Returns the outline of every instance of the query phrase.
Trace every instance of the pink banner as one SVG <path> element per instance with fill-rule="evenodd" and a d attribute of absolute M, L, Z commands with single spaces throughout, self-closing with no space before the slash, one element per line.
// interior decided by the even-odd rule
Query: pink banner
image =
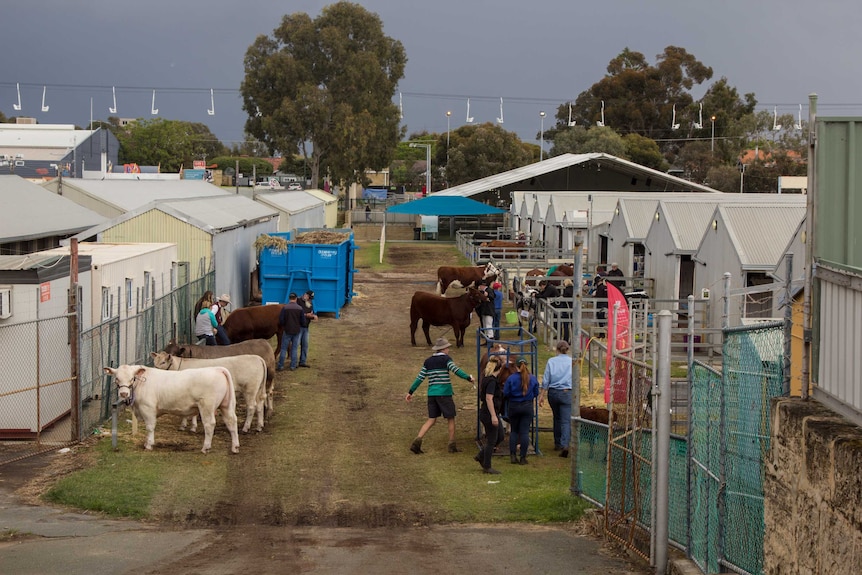
<path fill-rule="evenodd" d="M 619 351 L 630 347 L 629 310 L 626 299 L 617 287 L 610 282 L 606 282 L 608 298 L 608 337 L 615 333 L 615 342 L 608 341 L 608 351 L 606 357 L 606 373 L 604 395 L 605 403 L 611 403 L 611 369 L 612 349 Z M 627 390 L 629 363 L 619 359 L 614 359 L 613 398 L 613 403 L 625 403 L 627 399 Z M 620 303 L 616 319 L 616 329 L 613 325 L 613 312 L 616 301 Z"/>

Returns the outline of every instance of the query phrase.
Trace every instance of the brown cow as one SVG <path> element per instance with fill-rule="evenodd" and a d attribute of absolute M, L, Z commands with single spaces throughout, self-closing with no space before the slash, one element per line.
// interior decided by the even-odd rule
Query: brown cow
<path fill-rule="evenodd" d="M 414 293 L 411 303 L 410 313 L 411 343 L 416 347 L 415 333 L 419 320 L 422 319 L 422 327 L 428 346 L 432 345 L 429 330 L 431 325 L 438 326 L 451 325 L 456 341 L 456 347 L 464 347 L 464 334 L 471 321 L 471 313 L 480 302 L 488 299 L 486 293 L 474 288 L 468 288 L 467 293 L 455 298 L 448 298 L 427 292 L 418 291 Z"/>
<path fill-rule="evenodd" d="M 493 263 L 489 262 L 484 266 L 440 266 L 437 271 L 438 279 L 436 290 L 439 295 L 444 295 L 448 287 L 461 288 L 476 287 L 477 283 L 483 279 L 490 283 L 496 279 L 499 274 L 498 268 Z M 458 284 L 452 285 L 455 281 Z"/>
<path fill-rule="evenodd" d="M 225 346 L 179 345 L 173 340 L 162 351 L 174 356 L 188 358 L 213 359 L 224 357 L 249 354 L 259 356 L 266 361 L 266 390 L 267 394 L 266 407 L 269 411 L 273 409 L 273 381 L 276 371 L 275 353 L 268 340 L 261 339 L 250 340 Z"/>
<path fill-rule="evenodd" d="M 269 340 L 273 335 L 277 337 L 277 350 L 281 349 L 283 331 L 279 325 L 279 316 L 283 306 L 279 304 L 269 304 L 269 305 L 238 308 L 232 312 L 224 322 L 224 328 L 231 342 L 237 343 L 253 339 L 260 339 Z"/>

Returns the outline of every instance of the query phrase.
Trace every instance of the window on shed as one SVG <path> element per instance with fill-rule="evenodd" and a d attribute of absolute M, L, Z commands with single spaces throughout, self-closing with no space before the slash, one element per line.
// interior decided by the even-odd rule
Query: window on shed
<path fill-rule="evenodd" d="M 144 274 L 143 299 L 144 305 L 147 305 L 150 301 L 151 295 L 151 272 L 145 270 Z"/>
<path fill-rule="evenodd" d="M 752 292 L 745 295 L 745 302 L 744 317 L 749 318 L 771 318 L 773 315 L 773 295 L 771 291 L 768 290 L 760 292 Z M 769 285 L 773 283 L 772 278 L 764 273 L 748 273 L 746 277 L 746 287 L 751 287 L 763 285 Z"/>
<path fill-rule="evenodd" d="M 111 315 L 112 307 L 112 296 L 110 288 L 104 285 L 102 288 L 101 311 L 102 309 L 101 317 L 102 321 L 110 319 Z"/>
<path fill-rule="evenodd" d="M 133 309 L 134 301 L 133 278 L 126 278 L 125 281 L 126 305 L 127 309 L 129 310 Z"/>

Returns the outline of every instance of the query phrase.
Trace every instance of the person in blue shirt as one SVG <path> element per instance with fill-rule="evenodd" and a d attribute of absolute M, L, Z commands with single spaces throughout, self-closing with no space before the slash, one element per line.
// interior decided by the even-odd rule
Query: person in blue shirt
<path fill-rule="evenodd" d="M 520 358 L 517 362 L 518 371 L 509 376 L 504 385 L 503 395 L 508 399 L 508 415 L 511 428 L 509 445 L 511 463 L 523 465 L 527 464 L 527 452 L 529 445 L 529 433 L 534 414 L 533 401 L 539 394 L 539 386 L 537 378 L 529 372 L 526 359 Z M 517 457 L 517 450 L 520 444 L 520 458 Z"/>
<path fill-rule="evenodd" d="M 571 431 L 572 393 L 572 359 L 568 354 L 570 347 L 567 341 L 562 340 L 557 342 L 556 349 L 557 355 L 549 359 L 546 365 L 541 386 L 541 390 L 538 403 L 543 406 L 546 395 L 553 414 L 553 425 L 554 451 L 560 451 L 560 457 L 568 457 Z"/>
<path fill-rule="evenodd" d="M 491 285 L 494 293 L 494 314 L 493 319 L 494 335 L 495 339 L 500 339 L 500 334 L 499 327 L 500 329 L 503 301 L 502 285 L 498 280 Z"/>

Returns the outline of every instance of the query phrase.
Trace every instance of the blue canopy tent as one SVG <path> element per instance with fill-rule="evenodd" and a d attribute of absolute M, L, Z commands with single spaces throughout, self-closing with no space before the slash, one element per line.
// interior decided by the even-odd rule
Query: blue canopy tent
<path fill-rule="evenodd" d="M 396 205 L 385 209 L 390 213 L 396 213 L 422 215 L 447 216 L 484 215 L 505 213 L 505 210 L 492 206 L 461 196 L 436 196 L 432 195 L 425 198 Z"/>
<path fill-rule="evenodd" d="M 395 213 L 434 216 L 444 216 L 448 217 L 455 216 L 485 215 L 506 213 L 505 210 L 476 201 L 466 197 L 458 196 L 438 196 L 432 195 L 425 198 L 396 205 L 386 209 L 386 213 Z M 382 263 L 385 241 L 386 224 L 384 219 L 384 224 L 381 232 L 379 261 Z"/>

